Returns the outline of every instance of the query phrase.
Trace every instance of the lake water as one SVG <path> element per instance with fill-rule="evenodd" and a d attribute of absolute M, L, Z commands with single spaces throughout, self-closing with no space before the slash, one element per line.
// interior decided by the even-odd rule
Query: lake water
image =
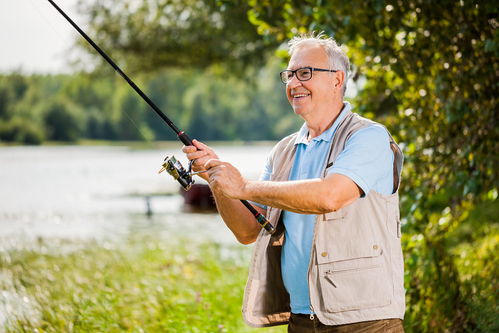
<path fill-rule="evenodd" d="M 138 150 L 123 146 L 41 146 L 0 147 L 0 251 L 28 246 L 33 239 L 110 239 L 127 235 L 140 230 L 161 233 L 166 237 L 175 237 L 181 233 L 193 237 L 206 238 L 222 242 L 234 242 L 234 238 L 224 225 L 218 214 L 195 214 L 184 212 L 178 183 L 166 173 L 157 174 L 165 156 L 173 154 L 186 165 L 186 161 L 178 144 L 165 149 Z M 257 179 L 273 144 L 260 145 L 228 146 L 214 146 L 221 159 L 233 163 L 248 179 Z M 147 216 L 146 196 L 150 198 L 150 206 L 153 212 L 151 217 Z"/>
<path fill-rule="evenodd" d="M 171 148 L 142 150 L 113 146 L 41 146 L 0 147 L 0 253 L 17 249 L 32 249 L 36 251 L 64 253 L 78 249 L 80 241 L 95 240 L 101 243 L 104 247 L 132 234 L 153 234 L 166 242 L 180 237 L 229 244 L 236 244 L 235 238 L 225 226 L 217 213 L 195 214 L 183 211 L 183 201 L 178 183 L 166 173 L 157 174 L 165 156 L 173 154 L 187 166 L 186 160 L 180 150 L 180 144 L 170 144 Z M 0 333 L 5 331 L 10 320 L 17 318 L 29 318 L 33 320 L 40 317 L 36 301 L 14 286 L 8 271 L 0 271 Z M 223 160 L 233 163 L 248 179 L 257 179 L 273 144 L 264 145 L 224 146 L 213 146 Z M 147 216 L 147 202 L 148 197 L 153 216 Z M 230 256 L 231 252 L 227 250 L 220 255 Z M 204 181 L 196 177 L 198 183 Z"/>

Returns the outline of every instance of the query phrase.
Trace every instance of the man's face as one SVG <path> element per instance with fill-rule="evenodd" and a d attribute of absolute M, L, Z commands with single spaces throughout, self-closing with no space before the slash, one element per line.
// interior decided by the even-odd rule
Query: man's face
<path fill-rule="evenodd" d="M 286 86 L 286 92 L 288 100 L 296 114 L 307 120 L 307 116 L 313 113 L 326 112 L 333 100 L 334 73 L 314 71 L 311 79 L 307 81 L 299 81 L 295 74 L 289 83 Z M 317 68 L 330 69 L 328 58 L 326 53 L 321 46 L 315 45 L 304 45 L 295 51 L 288 65 L 288 70 L 295 70 L 304 67 L 313 67 Z"/>

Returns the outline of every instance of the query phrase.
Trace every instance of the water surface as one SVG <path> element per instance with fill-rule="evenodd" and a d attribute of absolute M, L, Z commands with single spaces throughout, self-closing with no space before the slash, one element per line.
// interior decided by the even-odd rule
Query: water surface
<path fill-rule="evenodd" d="M 218 241 L 235 241 L 217 214 L 193 214 L 184 212 L 178 184 L 167 173 L 157 174 L 165 156 L 173 154 L 185 164 L 180 148 L 140 150 L 135 150 L 128 147 L 104 146 L 20 146 L 16 147 L 0 147 L 0 250 L 20 246 L 26 246 L 26 241 L 40 238 L 89 239 L 106 239 L 123 236 L 138 230 L 165 233 L 172 237 L 179 233 L 192 233 L 194 237 L 211 238 Z M 252 146 L 214 146 L 221 159 L 231 162 L 248 178 L 257 179 L 272 144 Z M 151 217 L 146 216 L 146 197 L 153 212 Z M 197 182 L 204 182 L 199 177 Z"/>

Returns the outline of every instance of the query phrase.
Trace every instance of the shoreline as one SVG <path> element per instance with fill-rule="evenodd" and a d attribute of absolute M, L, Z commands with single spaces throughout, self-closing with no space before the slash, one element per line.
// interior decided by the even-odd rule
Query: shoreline
<path fill-rule="evenodd" d="M 81 139 L 75 142 L 55 141 L 46 141 L 38 145 L 33 145 L 16 142 L 12 142 L 0 141 L 0 148 L 7 147 L 56 147 L 63 146 L 100 147 L 125 147 L 138 150 L 153 149 L 181 149 L 183 145 L 180 141 L 172 140 L 174 141 L 164 140 L 154 141 L 148 142 L 148 141 L 106 140 Z M 235 140 L 233 141 L 205 141 L 207 145 L 215 147 L 220 146 L 232 147 L 247 146 L 253 146 L 257 147 L 262 146 L 274 146 L 279 141 L 269 140 L 246 141 L 244 140 Z"/>

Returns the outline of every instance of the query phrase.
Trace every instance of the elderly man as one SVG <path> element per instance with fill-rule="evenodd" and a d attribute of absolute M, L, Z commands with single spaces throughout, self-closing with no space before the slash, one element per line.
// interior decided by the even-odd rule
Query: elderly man
<path fill-rule="evenodd" d="M 249 325 L 259 327 L 289 323 L 288 332 L 403 332 L 402 321 L 405 309 L 403 281 L 403 260 L 400 242 L 400 226 L 398 202 L 398 189 L 403 157 L 399 148 L 383 126 L 354 114 L 351 105 L 343 100 L 350 61 L 334 40 L 320 35 L 294 37 L 289 43 L 290 60 L 287 69 L 279 74 L 286 87 L 286 95 L 295 113 L 304 119 L 304 123 L 299 131 L 281 140 L 272 150 L 260 181 L 250 181 L 243 178 L 237 169 L 227 162 L 221 161 L 212 149 L 199 141 L 183 149 L 189 159 L 194 161 L 194 171 L 208 170 L 202 176 L 210 183 L 222 219 L 242 244 L 256 243 L 243 304 L 243 315 Z M 238 199 L 251 200 L 278 230 L 272 236 L 263 230 Z"/>

